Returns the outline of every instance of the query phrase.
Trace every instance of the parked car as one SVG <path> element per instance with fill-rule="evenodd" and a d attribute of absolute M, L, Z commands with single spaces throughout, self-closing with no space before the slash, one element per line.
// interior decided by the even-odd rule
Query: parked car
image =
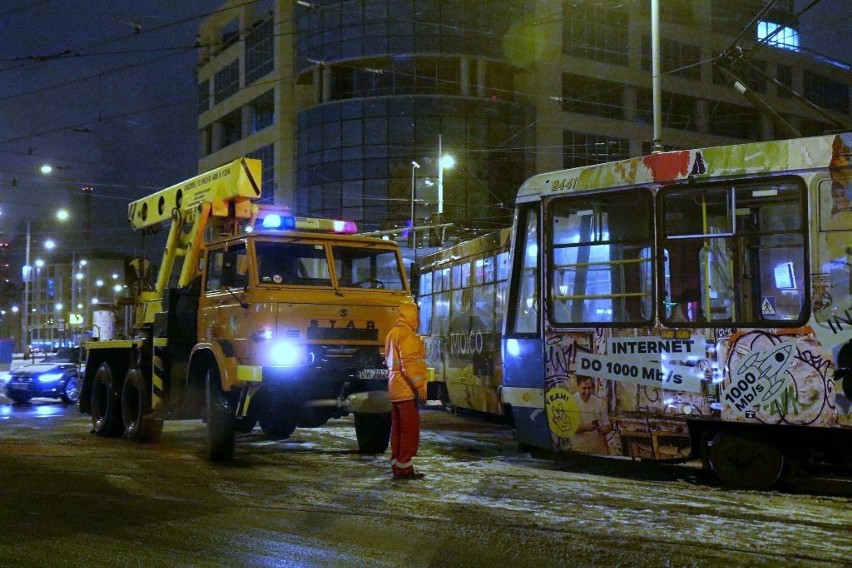
<path fill-rule="evenodd" d="M 35 397 L 60 398 L 66 403 L 73 404 L 78 403 L 80 382 L 79 373 L 79 348 L 62 348 L 54 354 L 46 357 L 39 362 L 20 367 L 10 372 L 8 381 L 5 386 L 5 393 L 7 397 L 17 402 L 25 402 Z"/>

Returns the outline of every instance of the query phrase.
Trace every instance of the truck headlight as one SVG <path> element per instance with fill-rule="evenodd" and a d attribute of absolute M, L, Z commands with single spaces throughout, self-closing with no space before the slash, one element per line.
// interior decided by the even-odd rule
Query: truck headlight
<path fill-rule="evenodd" d="M 306 349 L 302 346 L 291 342 L 283 341 L 275 344 L 270 348 L 269 354 L 269 358 L 272 364 L 278 366 L 296 366 L 306 364 Z"/>

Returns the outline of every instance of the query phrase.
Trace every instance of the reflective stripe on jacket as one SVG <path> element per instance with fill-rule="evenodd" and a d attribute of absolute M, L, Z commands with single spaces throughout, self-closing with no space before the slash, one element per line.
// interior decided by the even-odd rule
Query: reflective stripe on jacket
<path fill-rule="evenodd" d="M 425 346 L 422 340 L 416 332 L 419 322 L 417 307 L 415 304 L 404 304 L 399 307 L 399 311 L 395 326 L 388 334 L 385 344 L 385 354 L 389 375 L 388 391 L 391 402 L 397 402 L 414 399 L 414 393 L 405 379 L 406 376 L 418 391 L 421 399 L 426 400 L 427 369 L 425 359 Z"/>

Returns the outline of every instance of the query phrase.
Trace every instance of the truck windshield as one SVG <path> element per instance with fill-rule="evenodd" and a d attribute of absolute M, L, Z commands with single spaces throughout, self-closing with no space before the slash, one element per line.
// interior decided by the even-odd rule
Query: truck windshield
<path fill-rule="evenodd" d="M 340 287 L 354 287 L 372 289 L 385 289 L 400 290 L 404 289 L 403 279 L 395 250 L 386 249 L 366 248 L 355 246 L 332 246 L 332 252 L 333 260 Z"/>
<path fill-rule="evenodd" d="M 263 284 L 313 286 L 331 286 L 331 278 L 324 245 L 318 244 L 287 242 L 271 242 L 257 241 L 255 245 L 258 267 L 259 281 Z"/>

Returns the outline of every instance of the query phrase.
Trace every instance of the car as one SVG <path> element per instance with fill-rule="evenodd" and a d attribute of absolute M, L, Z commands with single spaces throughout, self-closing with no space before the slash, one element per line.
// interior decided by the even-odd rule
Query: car
<path fill-rule="evenodd" d="M 20 367 L 10 372 L 5 388 L 6 396 L 16 402 L 22 403 L 36 397 L 57 398 L 68 404 L 76 404 L 79 400 L 80 377 L 79 372 L 79 348 L 63 348 L 55 353 L 46 357 L 39 362 Z"/>

